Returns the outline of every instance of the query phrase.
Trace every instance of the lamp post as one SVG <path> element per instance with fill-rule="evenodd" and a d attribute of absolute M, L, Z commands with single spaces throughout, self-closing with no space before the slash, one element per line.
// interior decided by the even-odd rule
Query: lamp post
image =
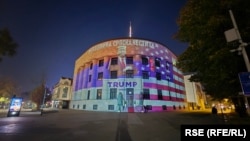
<path fill-rule="evenodd" d="M 244 42 L 243 41 L 239 32 L 236 22 L 234 18 L 234 16 L 232 12 L 232 10 L 229 10 L 230 15 L 234 28 L 231 29 L 225 32 L 225 37 L 226 35 L 227 42 L 232 42 L 230 41 L 238 40 L 240 44 L 238 48 L 236 49 L 230 50 L 230 52 L 241 51 L 242 54 L 245 62 L 246 67 L 248 72 L 250 72 L 250 68 L 249 59 L 246 52 L 245 47 L 249 45 L 248 44 Z"/>
<path fill-rule="evenodd" d="M 250 66 L 249 59 L 247 53 L 245 49 L 246 46 L 248 46 L 248 43 L 243 42 L 243 41 L 240 34 L 235 20 L 234 17 L 232 10 L 229 10 L 229 12 L 234 28 L 233 28 L 229 30 L 225 31 L 225 34 L 224 32 L 227 42 L 232 42 L 230 41 L 238 40 L 240 44 L 238 48 L 236 49 L 230 50 L 230 52 L 241 51 L 242 56 L 243 56 L 246 67 L 248 72 L 250 72 Z M 250 114 L 250 110 L 248 101 L 246 95 L 244 95 L 246 105 L 248 106 L 247 108 L 247 112 L 249 116 Z M 244 94 L 244 91 L 243 92 Z"/>
<path fill-rule="evenodd" d="M 43 108 L 44 106 L 46 95 L 46 85 L 45 87 L 43 99 L 42 106 Z"/>
<path fill-rule="evenodd" d="M 46 96 L 47 91 L 46 90 L 46 84 L 45 86 L 43 98 L 41 110 L 41 115 L 43 115 L 43 110 Z"/>

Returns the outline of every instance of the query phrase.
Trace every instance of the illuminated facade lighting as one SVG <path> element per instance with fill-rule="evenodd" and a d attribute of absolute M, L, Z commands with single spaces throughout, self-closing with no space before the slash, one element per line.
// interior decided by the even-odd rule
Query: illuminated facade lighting
<path fill-rule="evenodd" d="M 164 111 L 185 109 L 186 105 L 186 99 L 184 83 L 184 78 L 182 72 L 178 70 L 174 64 L 177 58 L 168 48 L 161 44 L 156 42 L 144 39 L 134 38 L 127 38 L 113 39 L 101 42 L 91 47 L 76 60 L 74 71 L 73 85 L 72 98 L 70 104 L 70 109 L 86 110 L 91 111 L 108 111 L 131 112 L 141 112 L 143 107 L 147 107 L 149 112 L 156 111 Z"/>

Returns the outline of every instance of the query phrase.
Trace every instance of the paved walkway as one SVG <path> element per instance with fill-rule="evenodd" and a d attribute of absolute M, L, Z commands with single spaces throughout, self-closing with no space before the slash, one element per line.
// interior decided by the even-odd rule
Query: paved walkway
<path fill-rule="evenodd" d="M 232 124 L 250 124 L 250 116 L 245 117 L 241 117 L 236 113 L 232 111 L 229 110 L 225 111 L 221 111 L 219 110 L 217 115 L 217 119 L 220 120 L 224 121 L 225 123 Z M 201 115 L 201 114 L 205 115 L 212 116 L 211 111 L 211 109 L 208 109 L 204 110 L 193 110 L 171 111 L 173 112 L 186 114 L 191 115 Z M 34 114 L 40 115 L 41 113 L 41 111 L 32 111 L 32 109 L 22 109 L 20 114 L 23 115 L 36 115 Z M 63 109 L 51 108 L 43 108 L 44 114 L 52 112 L 57 112 Z M 0 109 L 0 117 L 5 117 L 3 116 L 7 115 L 8 110 L 6 109 Z M 134 123 L 132 122 L 140 123 L 138 118 L 129 118 L 130 120 L 127 122 Z M 132 116 L 131 117 L 134 115 L 132 114 L 128 116 Z"/>
<path fill-rule="evenodd" d="M 180 126 L 187 124 L 202 124 L 200 125 L 209 124 L 250 124 L 250 117 L 246 118 L 243 120 L 235 115 L 229 120 L 225 122 L 220 113 L 216 116 L 213 116 L 208 110 L 192 111 L 172 111 L 152 113 L 128 113 L 106 112 L 91 112 L 79 110 L 59 110 L 58 112 L 50 113 L 51 112 L 46 113 L 41 117 L 39 113 L 34 115 L 24 114 L 27 113 L 37 113 L 35 112 L 21 112 L 20 117 L 13 117 L 9 118 L 5 116 L 0 118 L 0 140 L 9 141 L 17 140 L 20 141 L 34 140 L 39 141 L 70 141 L 68 140 L 80 141 L 84 140 L 89 141 L 98 141 L 102 140 L 113 141 L 165 141 L 167 140 L 180 141 Z"/>
<path fill-rule="evenodd" d="M 231 110 L 228 110 L 224 111 L 218 110 L 218 114 L 216 116 L 218 120 L 222 120 L 224 123 L 229 124 L 250 124 L 250 116 L 242 117 L 241 118 L 238 114 Z M 211 109 L 207 109 L 205 110 L 193 110 L 185 111 L 182 113 L 193 114 L 191 115 L 200 114 L 206 114 L 212 116 L 211 111 Z"/>

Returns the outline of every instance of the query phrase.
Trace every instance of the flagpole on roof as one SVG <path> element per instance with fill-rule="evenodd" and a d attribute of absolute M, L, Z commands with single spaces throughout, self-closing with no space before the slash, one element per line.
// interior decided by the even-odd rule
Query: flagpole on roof
<path fill-rule="evenodd" d="M 129 32 L 129 36 L 131 39 L 132 35 L 132 27 L 131 22 L 130 20 Z"/>

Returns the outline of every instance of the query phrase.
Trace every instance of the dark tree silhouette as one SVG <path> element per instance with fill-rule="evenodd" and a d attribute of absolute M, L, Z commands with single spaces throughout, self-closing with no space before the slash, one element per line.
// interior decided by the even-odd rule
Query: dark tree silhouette
<path fill-rule="evenodd" d="M 18 46 L 17 44 L 12 38 L 10 34 L 8 29 L 7 28 L 3 28 L 5 29 L 0 30 L 0 61 L 2 61 L 3 57 L 6 56 L 12 57 L 13 56 L 16 54 L 16 50 Z"/>
<path fill-rule="evenodd" d="M 233 25 L 230 17 L 229 10 L 232 10 L 238 26 L 240 34 L 245 42 L 250 42 L 250 30 L 249 26 L 250 22 L 249 15 L 250 17 L 250 1 L 244 0 L 225 0 L 221 1 L 215 0 L 188 0 L 185 6 L 181 10 L 177 23 L 179 27 L 179 30 L 175 37 L 177 39 L 190 45 L 185 52 L 178 57 L 177 67 L 185 73 L 193 73 L 193 74 L 190 80 L 194 82 L 200 82 L 204 87 L 205 93 L 212 95 L 215 99 L 220 99 L 238 95 L 241 90 L 238 74 L 240 72 L 247 72 L 246 67 L 242 56 L 238 55 L 237 52 L 233 53 L 229 51 L 238 48 L 240 42 L 236 41 L 231 43 L 227 43 L 224 33 L 226 31 L 233 28 Z"/>

